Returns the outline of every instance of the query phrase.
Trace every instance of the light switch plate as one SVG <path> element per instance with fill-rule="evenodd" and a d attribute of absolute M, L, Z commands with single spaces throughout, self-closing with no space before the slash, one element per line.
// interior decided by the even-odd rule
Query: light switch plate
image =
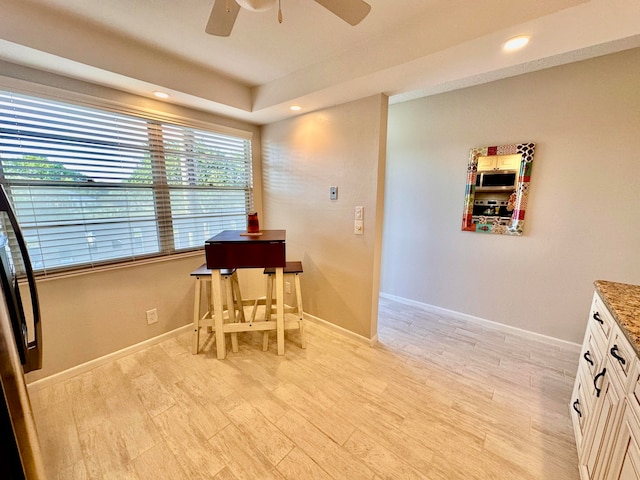
<path fill-rule="evenodd" d="M 331 186 L 330 189 L 330 200 L 337 200 L 338 192 L 338 187 L 336 186 Z"/>
<path fill-rule="evenodd" d="M 358 235 L 362 235 L 364 234 L 363 229 L 363 221 L 361 220 L 354 220 L 354 234 Z"/>
<path fill-rule="evenodd" d="M 361 206 L 356 206 L 355 209 L 355 220 L 363 220 L 363 207 Z"/>

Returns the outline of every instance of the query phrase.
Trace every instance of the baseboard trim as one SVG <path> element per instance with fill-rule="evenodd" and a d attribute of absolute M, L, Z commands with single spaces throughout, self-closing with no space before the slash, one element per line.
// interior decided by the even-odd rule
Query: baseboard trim
<path fill-rule="evenodd" d="M 457 319 L 469 321 L 486 325 L 499 330 L 527 337 L 548 343 L 568 346 L 579 349 L 582 348 L 580 344 L 535 332 L 504 324 L 490 320 L 428 304 L 386 293 L 381 292 L 380 297 L 407 305 L 414 306 L 424 309 L 430 313 L 446 315 Z"/>
<path fill-rule="evenodd" d="M 117 351 L 89 361 L 43 378 L 28 383 L 29 389 L 41 389 L 66 380 L 89 371 L 107 363 L 142 350 L 146 348 L 187 332 L 192 331 L 193 325 L 189 324 L 168 332 Z"/>
<path fill-rule="evenodd" d="M 378 341 L 378 337 L 377 333 L 373 338 L 370 339 L 339 326 L 329 322 L 325 320 L 305 312 L 303 314 L 305 319 L 310 321 L 342 335 L 357 341 L 360 343 L 364 343 L 370 346 L 374 346 Z"/>
<path fill-rule="evenodd" d="M 192 325 L 188 324 L 155 337 L 54 374 L 28 383 L 29 388 L 40 389 L 71 378 L 96 368 L 109 362 L 113 361 L 192 330 Z M 381 292 L 380 297 L 400 303 L 421 308 L 431 313 L 446 315 L 454 318 L 487 325 L 499 330 L 517 334 L 548 343 L 574 347 L 580 350 L 580 344 L 564 340 L 482 318 L 390 294 Z M 320 318 L 305 312 L 304 315 L 305 319 L 361 343 L 373 346 L 378 343 L 378 333 L 370 339 Z"/>

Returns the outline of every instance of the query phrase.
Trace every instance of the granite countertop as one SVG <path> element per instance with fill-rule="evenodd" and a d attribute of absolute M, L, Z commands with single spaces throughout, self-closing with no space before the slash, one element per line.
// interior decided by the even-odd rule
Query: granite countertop
<path fill-rule="evenodd" d="M 594 284 L 599 295 L 635 350 L 637 355 L 640 356 L 640 285 L 633 285 L 600 280 L 596 280 Z"/>

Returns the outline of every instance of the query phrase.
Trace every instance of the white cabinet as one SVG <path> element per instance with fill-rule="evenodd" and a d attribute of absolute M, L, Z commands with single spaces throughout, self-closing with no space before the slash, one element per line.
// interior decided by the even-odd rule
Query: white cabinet
<path fill-rule="evenodd" d="M 604 367 L 600 377 L 595 379 L 596 384 L 600 382 L 597 392 L 598 398 L 597 406 L 590 418 L 589 442 L 585 442 L 585 446 L 580 463 L 582 477 L 592 479 L 605 478 L 603 474 L 607 464 L 607 460 L 611 438 L 610 432 L 616 431 L 616 423 L 619 416 L 622 398 L 619 386 Z"/>
<path fill-rule="evenodd" d="M 477 171 L 498 170 L 512 170 L 519 171 L 522 158 L 521 154 L 514 154 L 510 155 L 500 155 L 482 156 L 478 157 Z"/>
<path fill-rule="evenodd" d="M 612 447 L 612 454 L 607 473 L 607 479 L 623 480 L 640 479 L 640 362 L 634 361 L 630 369 L 628 393 L 624 407 L 621 426 L 614 439 Z"/>
<path fill-rule="evenodd" d="M 580 473 L 582 480 L 617 479 L 638 479 L 640 452 L 638 445 L 640 426 L 637 420 L 640 415 L 640 371 L 637 355 L 599 296 L 595 293 L 591 308 L 570 406 L 578 454 Z M 633 407 L 638 411 L 633 413 Z M 634 399 L 636 407 L 632 405 Z"/>
<path fill-rule="evenodd" d="M 616 480 L 635 480 L 640 478 L 640 422 L 632 410 L 626 406 L 623 417 L 621 426 L 612 449 L 613 453 L 608 472 L 607 479 Z"/>

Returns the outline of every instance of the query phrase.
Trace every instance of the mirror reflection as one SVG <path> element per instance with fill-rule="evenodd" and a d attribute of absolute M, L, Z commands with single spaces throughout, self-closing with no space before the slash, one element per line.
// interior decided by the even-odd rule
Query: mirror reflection
<path fill-rule="evenodd" d="M 463 217 L 462 230 L 497 234 L 522 235 L 535 145 L 531 143 L 475 148 L 470 149 L 469 162 L 467 168 L 467 179 Z"/>

